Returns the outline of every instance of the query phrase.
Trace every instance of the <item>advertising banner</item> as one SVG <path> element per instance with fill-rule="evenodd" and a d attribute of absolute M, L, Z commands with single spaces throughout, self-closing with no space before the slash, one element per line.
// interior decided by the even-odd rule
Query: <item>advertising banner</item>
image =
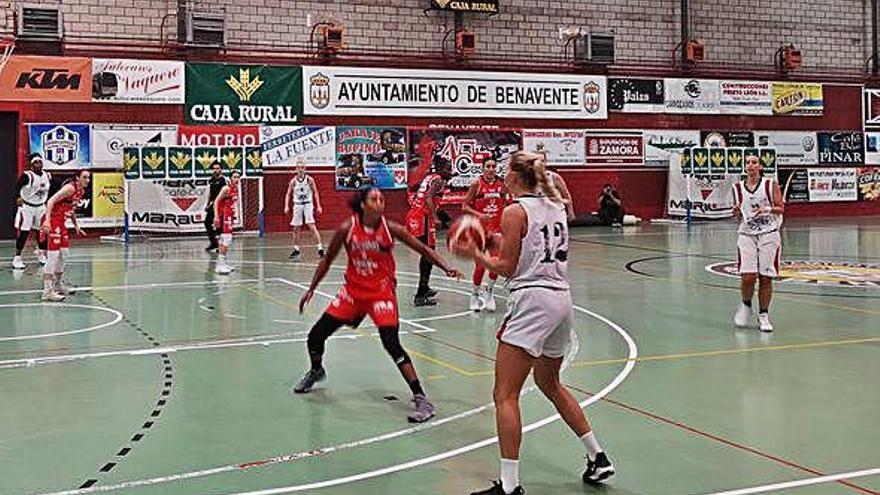
<path fill-rule="evenodd" d="M 306 115 L 345 115 L 427 117 L 502 117 L 556 119 L 607 119 L 607 82 L 605 76 L 528 73 L 514 73 L 339 67 L 303 67 L 303 91 Z"/>
<path fill-rule="evenodd" d="M 857 174 L 857 169 L 853 168 L 808 168 L 809 194 L 810 202 L 855 201 L 858 199 L 857 190 L 858 190 L 857 183 L 858 179 Z"/>
<path fill-rule="evenodd" d="M 85 167 L 91 167 L 90 129 L 88 125 L 82 124 L 29 124 L 28 128 L 29 138 L 29 152 L 42 154 L 45 170 L 72 170 Z"/>
<path fill-rule="evenodd" d="M 679 167 L 672 166 L 669 171 L 668 176 L 667 203 L 667 214 L 674 216 L 687 216 L 687 201 L 690 200 L 692 205 L 691 215 L 695 218 L 715 219 L 726 218 L 733 216 L 734 199 L 732 188 L 734 183 L 739 179 L 738 175 L 703 176 L 697 177 L 683 175 Z"/>
<path fill-rule="evenodd" d="M 601 133 L 586 133 L 586 165 L 643 165 L 645 160 L 643 136 L 641 132 L 605 132 Z"/>
<path fill-rule="evenodd" d="M 338 127 L 336 131 L 336 190 L 355 190 L 365 185 L 373 185 L 382 189 L 407 189 L 407 159 L 406 128 L 358 127 Z"/>
<path fill-rule="evenodd" d="M 55 102 L 90 102 L 92 98 L 92 58 L 40 56 L 12 56 L 0 74 L 0 100 Z"/>
<path fill-rule="evenodd" d="M 662 113 L 665 107 L 664 88 L 664 81 L 659 79 L 608 78 L 608 111 L 654 113 Z"/>
<path fill-rule="evenodd" d="M 134 229 L 146 231 L 169 232 L 204 232 L 204 213 L 208 200 L 209 184 L 207 179 L 167 179 L 165 180 L 136 180 L 128 183 L 130 199 L 129 213 L 130 226 Z M 241 200 L 235 204 L 235 227 L 241 227 Z"/>
<path fill-rule="evenodd" d="M 178 131 L 177 144 L 181 146 L 199 147 L 242 146 L 260 146 L 260 126 L 196 126 L 180 125 Z"/>
<path fill-rule="evenodd" d="M 876 167 L 866 167 L 858 169 L 857 179 L 858 185 L 858 201 L 880 201 L 880 168 Z"/>
<path fill-rule="evenodd" d="M 721 113 L 720 98 L 720 82 L 715 80 L 687 79 L 669 78 L 664 80 L 665 102 L 665 113 L 703 114 L 717 114 Z"/>
<path fill-rule="evenodd" d="M 823 115 L 824 105 L 823 86 L 819 83 L 805 83 L 773 82 L 772 87 L 772 104 L 773 114 L 778 115 L 807 116 L 819 116 Z"/>
<path fill-rule="evenodd" d="M 180 105 L 185 103 L 185 62 L 161 60 L 92 59 L 93 100 L 99 102 L 141 104 L 169 104 Z"/>
<path fill-rule="evenodd" d="M 795 166 L 814 165 L 818 164 L 818 154 L 817 137 L 815 132 L 791 131 L 755 131 L 755 137 L 756 145 L 760 147 L 767 147 L 775 149 L 777 154 L 777 164 L 783 166 Z"/>
<path fill-rule="evenodd" d="M 150 146 L 166 146 L 173 145 L 177 139 L 177 126 L 171 125 L 132 125 L 110 124 L 91 124 L 91 148 L 92 166 L 96 168 L 121 168 L 123 149 L 127 147 Z"/>
<path fill-rule="evenodd" d="M 245 65 L 198 63 L 186 63 L 185 116 L 188 124 L 296 124 L 302 120 L 302 67 L 288 66 Z"/>
<path fill-rule="evenodd" d="M 262 149 L 263 166 L 267 168 L 278 167 L 292 167 L 300 160 L 306 167 L 325 166 L 333 166 L 336 161 L 336 128 L 332 126 L 326 127 L 280 126 L 263 126 L 260 131 L 260 145 Z"/>
<path fill-rule="evenodd" d="M 819 163 L 833 165 L 860 165 L 865 163 L 865 159 L 864 134 L 860 132 L 818 132 L 818 155 Z"/>
<path fill-rule="evenodd" d="M 547 166 L 556 167 L 584 166 L 586 162 L 585 153 L 585 131 L 572 129 L 551 129 L 533 130 L 525 129 L 522 137 L 524 150 L 544 155 Z"/>
<path fill-rule="evenodd" d="M 648 130 L 644 131 L 645 156 L 645 164 L 648 166 L 661 167 L 668 167 L 670 158 L 674 154 L 679 153 L 684 149 L 698 146 L 700 142 L 700 132 L 688 130 L 671 130 L 660 129 L 656 130 Z"/>
<path fill-rule="evenodd" d="M 773 115 L 773 111 L 771 103 L 771 83 L 756 81 L 737 81 L 729 80 L 720 82 L 720 100 L 721 114 Z"/>

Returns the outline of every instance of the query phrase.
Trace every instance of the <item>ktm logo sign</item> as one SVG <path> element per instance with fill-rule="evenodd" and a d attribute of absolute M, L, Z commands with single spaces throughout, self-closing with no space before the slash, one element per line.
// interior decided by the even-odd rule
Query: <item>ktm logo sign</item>
<path fill-rule="evenodd" d="M 92 98 L 92 61 L 88 58 L 27 56 L 12 56 L 0 77 L 0 100 L 79 102 L 90 102 Z"/>
<path fill-rule="evenodd" d="M 32 71 L 21 73 L 16 84 L 16 88 L 45 89 L 56 89 L 63 90 L 67 89 L 78 90 L 82 79 L 82 74 L 72 74 L 66 69 L 59 70 L 46 68 L 37 68 Z"/>

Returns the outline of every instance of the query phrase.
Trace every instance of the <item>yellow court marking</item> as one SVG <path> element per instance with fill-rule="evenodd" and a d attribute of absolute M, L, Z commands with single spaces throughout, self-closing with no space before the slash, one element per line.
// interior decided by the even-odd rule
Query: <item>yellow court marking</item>
<path fill-rule="evenodd" d="M 667 361 L 690 358 L 705 357 L 772 351 L 795 350 L 853 344 L 880 342 L 880 337 L 871 337 L 867 338 L 848 339 L 797 344 L 792 344 L 772 346 L 733 349 L 686 353 L 639 357 L 633 360 L 637 362 Z M 572 363 L 571 367 L 578 368 L 614 364 L 626 363 L 629 359 L 623 358 L 592 361 L 581 361 Z"/>

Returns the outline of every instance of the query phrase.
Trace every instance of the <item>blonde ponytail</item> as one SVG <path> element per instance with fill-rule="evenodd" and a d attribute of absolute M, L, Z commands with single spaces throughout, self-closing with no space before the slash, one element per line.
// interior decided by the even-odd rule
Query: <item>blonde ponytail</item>
<path fill-rule="evenodd" d="M 555 202 L 562 203 L 563 201 L 561 195 L 552 180 L 548 177 L 548 173 L 545 169 L 544 158 L 540 155 L 523 151 L 518 151 L 511 156 L 510 167 L 511 172 L 516 173 L 521 182 L 529 188 L 533 190 L 538 189 L 549 199 Z"/>

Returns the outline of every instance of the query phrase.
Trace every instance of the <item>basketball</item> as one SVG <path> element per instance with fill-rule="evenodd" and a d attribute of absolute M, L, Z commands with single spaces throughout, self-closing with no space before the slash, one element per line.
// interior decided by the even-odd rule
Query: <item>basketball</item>
<path fill-rule="evenodd" d="M 462 247 L 470 240 L 476 244 L 478 250 L 483 250 L 485 246 L 486 236 L 485 231 L 479 219 L 473 215 L 463 214 L 454 220 L 449 229 L 447 241 L 447 247 L 452 254 L 459 257 L 463 257 L 457 252 L 457 248 Z"/>

